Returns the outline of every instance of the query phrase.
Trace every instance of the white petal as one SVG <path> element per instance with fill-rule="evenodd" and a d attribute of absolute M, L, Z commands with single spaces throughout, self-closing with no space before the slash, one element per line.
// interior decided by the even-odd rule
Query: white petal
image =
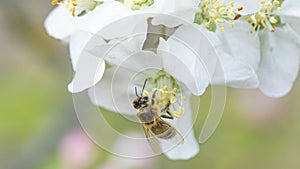
<path fill-rule="evenodd" d="M 155 26 L 156 25 L 162 24 L 168 27 L 173 27 L 177 26 L 181 24 L 192 24 L 194 23 L 194 19 L 195 13 L 199 11 L 198 7 L 199 1 L 193 0 L 184 0 L 186 1 L 178 0 L 158 0 L 156 1 L 155 1 L 154 5 L 151 6 L 153 11 L 165 14 L 170 14 L 168 15 L 159 15 L 155 16 L 152 22 Z"/>
<path fill-rule="evenodd" d="M 71 35 L 70 40 L 69 50 L 72 63 L 73 69 L 76 70 L 77 62 L 79 58 L 81 53 L 85 47 L 85 46 L 90 39 L 91 39 L 92 35 L 93 34 L 86 32 L 80 31 Z"/>
<path fill-rule="evenodd" d="M 163 61 L 165 70 L 177 80 L 185 84 L 186 87 L 195 95 L 200 95 L 204 93 L 210 81 L 210 76 L 209 78 L 208 72 L 205 67 L 194 52 L 184 44 L 172 38 L 168 38 L 167 44 L 163 39 L 160 40 L 160 44 L 158 48 L 157 54 L 163 57 Z M 167 45 L 167 50 L 166 48 Z"/>
<path fill-rule="evenodd" d="M 130 83 L 132 78 L 135 74 L 135 72 L 129 71 L 125 69 L 113 67 L 106 70 L 103 77 L 99 83 L 89 89 L 89 95 L 92 102 L 97 105 L 101 107 L 105 108 L 114 112 L 118 112 L 124 114 L 135 115 L 137 111 L 133 108 L 132 103 L 133 99 L 131 99 L 136 97 L 134 93 L 134 85 Z"/>
<path fill-rule="evenodd" d="M 280 97 L 286 95 L 290 91 L 295 80 L 297 76 L 299 68 L 299 58 L 300 54 L 299 47 L 296 42 L 296 38 L 286 26 L 282 28 L 277 28 L 274 33 L 268 32 L 261 32 L 260 36 L 261 40 L 261 52 L 262 58 L 259 70 L 259 75 L 260 85 L 259 87 L 263 93 L 271 97 Z"/>
<path fill-rule="evenodd" d="M 118 2 L 114 1 L 110 2 L 104 3 L 91 12 L 90 12 L 85 15 L 81 17 L 76 17 L 75 20 L 77 22 L 79 29 L 89 32 L 96 33 L 102 28 L 122 18 L 123 17 L 130 15 L 132 12 L 122 4 Z M 120 32 L 123 29 L 119 29 Z"/>
<path fill-rule="evenodd" d="M 242 62 L 237 59 L 235 59 L 230 55 L 224 53 L 220 55 L 220 62 L 216 68 L 216 70 L 212 83 L 215 84 L 225 84 L 232 87 L 239 88 L 254 88 L 258 87 L 259 81 L 256 73 L 252 67 Z"/>
<path fill-rule="evenodd" d="M 66 38 L 78 29 L 75 23 L 71 14 L 64 6 L 60 5 L 56 7 L 47 17 L 44 24 L 46 30 L 49 35 L 55 38 L 60 39 L 64 39 Z"/>
<path fill-rule="evenodd" d="M 114 66 L 121 66 L 121 67 L 129 69 L 136 72 L 142 71 L 143 69 L 152 68 L 161 69 L 162 67 L 162 58 L 149 51 L 143 51 L 141 48 L 145 38 L 144 34 L 143 36 L 138 36 L 128 39 L 114 41 L 110 41 L 109 44 L 101 46 L 97 46 L 90 50 L 90 53 L 98 57 L 104 57 L 106 61 L 110 64 Z"/>
<path fill-rule="evenodd" d="M 111 23 L 119 19 L 132 13 L 131 11 L 122 4 L 118 2 L 112 1 L 113 2 L 108 2 L 101 5 L 95 8 L 92 12 L 88 12 L 86 15 L 79 17 L 73 17 L 71 13 L 62 5 L 59 6 L 54 9 L 45 20 L 45 26 L 46 30 L 49 34 L 55 38 L 59 39 L 63 39 L 68 37 L 73 33 L 80 30 L 92 33 L 96 33 L 102 28 Z"/>
<path fill-rule="evenodd" d="M 170 151 L 166 152 L 165 153 L 168 158 L 172 160 L 187 160 L 193 157 L 198 153 L 200 149 L 198 144 L 194 136 L 193 127 L 192 114 L 189 101 L 185 101 L 184 105 L 183 105 L 185 109 L 185 114 L 179 117 L 176 122 L 174 126 L 174 127 L 184 138 L 184 143 L 179 145 L 175 147 Z"/>
<path fill-rule="evenodd" d="M 225 33 L 217 32 L 218 36 L 222 43 L 222 45 L 217 47 L 218 52 L 219 56 L 219 64 L 214 75 L 213 84 L 221 84 L 225 82 L 228 86 L 239 88 L 256 88 L 258 85 L 258 78 L 256 72 L 258 68 L 260 59 L 259 39 L 254 37 L 249 31 L 252 28 L 245 22 L 237 22 L 235 29 L 228 26 L 225 27 Z"/>
<path fill-rule="evenodd" d="M 300 4 L 298 0 L 287 0 L 283 2 L 282 5 L 282 10 L 279 14 L 281 15 L 292 16 L 296 17 L 300 17 Z"/>
<path fill-rule="evenodd" d="M 293 31 L 294 32 L 296 37 L 298 38 L 298 43 L 300 40 L 300 18 L 298 17 L 294 17 L 285 16 L 281 17 L 283 23 L 284 23 L 291 27 L 291 31 L 292 29 Z"/>
<path fill-rule="evenodd" d="M 206 29 L 196 29 L 193 25 L 185 24 L 178 28 L 172 36 L 168 39 L 167 44 L 169 47 L 170 53 L 177 57 L 175 61 L 173 56 L 165 58 L 170 60 L 164 62 L 169 65 L 168 67 L 170 72 L 177 71 L 176 78 L 185 83 L 190 90 L 196 95 L 200 95 L 204 92 L 212 77 L 214 73 L 217 59 L 218 59 L 218 56 L 214 46 L 220 45 L 214 35 L 210 36 Z M 176 66 L 172 65 L 174 61 L 178 65 Z M 185 71 L 184 71 L 186 67 L 188 69 Z M 180 70 L 177 68 L 183 68 Z"/>
<path fill-rule="evenodd" d="M 102 59 L 90 54 L 86 51 L 83 51 L 78 60 L 74 77 L 72 81 L 68 86 L 68 90 L 73 93 L 81 92 L 82 91 L 94 85 L 102 78 L 105 68 L 105 63 Z"/>
<path fill-rule="evenodd" d="M 172 14 L 172 13 L 180 11 L 188 11 L 190 9 L 195 8 L 193 7 L 197 6 L 197 1 L 193 0 L 183 0 L 185 1 L 179 0 L 155 0 L 155 3 L 151 6 L 151 10 L 156 11 L 154 12 L 159 12 Z"/>
<path fill-rule="evenodd" d="M 231 26 L 227 25 L 225 27 L 225 31 L 224 33 L 218 32 L 218 36 L 222 42 L 222 47 L 224 51 L 231 55 L 236 59 L 238 59 L 246 64 L 248 64 L 253 67 L 254 70 L 256 71 L 260 62 L 260 45 L 259 38 L 255 36 L 256 35 L 250 33 L 251 28 L 252 29 L 251 25 L 244 21 L 239 21 L 235 22 L 235 28 L 231 28 Z"/>

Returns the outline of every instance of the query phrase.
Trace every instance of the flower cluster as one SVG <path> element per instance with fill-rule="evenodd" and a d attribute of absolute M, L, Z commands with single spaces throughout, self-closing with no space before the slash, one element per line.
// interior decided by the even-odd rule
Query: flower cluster
<path fill-rule="evenodd" d="M 145 89 L 143 95 L 149 96 L 151 91 L 157 93 L 156 101 L 161 109 L 170 102 L 171 115 L 177 118 L 174 126 L 185 138 L 184 144 L 164 153 L 171 159 L 188 159 L 198 154 L 199 148 L 191 128 L 192 124 L 190 99 L 192 95 L 201 96 L 209 85 L 220 84 L 238 88 L 258 88 L 266 95 L 272 97 L 282 97 L 289 93 L 298 74 L 299 69 L 300 43 L 300 32 L 299 25 L 300 21 L 299 4 L 298 0 L 236 0 L 232 1 L 224 0 L 75 0 L 53 0 L 52 5 L 58 5 L 45 21 L 45 27 L 50 36 L 69 42 L 71 59 L 75 75 L 69 86 L 69 90 L 74 93 L 88 90 L 92 102 L 96 105 L 112 111 L 131 115 L 135 115 L 136 111 L 131 104 L 135 96 L 134 87 L 142 87 L 141 81 L 149 80 L 149 87 Z M 208 118 L 208 121 L 219 122 Z M 206 126 L 218 126 L 215 124 Z M 216 129 L 211 127 L 211 131 Z"/>

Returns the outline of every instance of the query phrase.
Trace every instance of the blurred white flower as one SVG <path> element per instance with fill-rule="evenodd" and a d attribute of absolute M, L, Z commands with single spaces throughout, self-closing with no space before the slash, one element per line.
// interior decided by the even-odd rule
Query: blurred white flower
<path fill-rule="evenodd" d="M 226 29 L 225 33 L 219 33 L 219 36 L 227 50 L 227 52 L 246 64 L 250 64 L 258 74 L 259 82 L 259 89 L 268 96 L 273 97 L 281 97 L 285 95 L 290 91 L 297 76 L 299 68 L 299 58 L 300 54 L 299 37 L 300 32 L 298 23 L 300 14 L 294 6 L 299 6 L 299 2 L 294 0 L 282 1 L 275 0 L 273 1 L 261 1 L 260 3 L 261 9 L 255 13 L 243 17 L 248 21 L 240 20 L 236 22 L 235 30 Z M 259 2 L 256 1 L 250 2 L 258 4 Z"/>

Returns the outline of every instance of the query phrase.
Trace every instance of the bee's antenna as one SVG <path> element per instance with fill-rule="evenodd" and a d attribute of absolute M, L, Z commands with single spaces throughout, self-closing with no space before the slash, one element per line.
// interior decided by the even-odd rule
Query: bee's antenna
<path fill-rule="evenodd" d="M 147 79 L 145 79 L 144 84 L 142 89 L 141 96 L 142 96 L 147 82 Z"/>
<path fill-rule="evenodd" d="M 137 91 L 137 87 L 135 87 L 135 93 L 137 97 L 139 97 Z"/>

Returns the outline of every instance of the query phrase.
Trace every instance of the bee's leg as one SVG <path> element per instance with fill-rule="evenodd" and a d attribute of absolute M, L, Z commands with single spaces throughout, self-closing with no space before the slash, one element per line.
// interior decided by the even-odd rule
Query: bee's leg
<path fill-rule="evenodd" d="M 155 100 L 153 99 L 155 99 L 157 90 L 155 90 L 152 95 L 151 100 L 151 104 L 154 105 L 155 104 Z"/>
<path fill-rule="evenodd" d="M 165 115 L 161 115 L 160 117 L 167 119 L 174 119 L 174 117 Z"/>
<path fill-rule="evenodd" d="M 168 111 L 171 103 L 170 102 L 169 100 L 168 102 L 162 110 L 161 108 L 161 113 L 162 113 L 167 110 Z"/>
<path fill-rule="evenodd" d="M 162 118 L 173 119 L 174 119 L 174 118 L 169 111 L 170 103 L 171 105 L 170 100 L 166 105 L 161 111 L 161 113 L 165 112 L 169 115 L 161 115 Z"/>
<path fill-rule="evenodd" d="M 167 111 L 166 111 L 168 115 L 161 115 L 160 117 L 168 119 L 174 119 L 174 118 L 169 111 L 168 109 Z"/>

